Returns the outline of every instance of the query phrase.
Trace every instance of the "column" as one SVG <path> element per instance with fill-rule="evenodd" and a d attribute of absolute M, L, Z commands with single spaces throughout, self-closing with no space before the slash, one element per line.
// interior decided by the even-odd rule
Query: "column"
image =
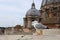
<path fill-rule="evenodd" d="M 27 27 L 30 28 L 31 28 L 32 23 L 31 18 L 28 18 L 28 23 Z"/>
<path fill-rule="evenodd" d="M 28 19 L 24 18 L 24 27 L 22 28 L 26 28 L 27 26 L 27 20 Z"/>

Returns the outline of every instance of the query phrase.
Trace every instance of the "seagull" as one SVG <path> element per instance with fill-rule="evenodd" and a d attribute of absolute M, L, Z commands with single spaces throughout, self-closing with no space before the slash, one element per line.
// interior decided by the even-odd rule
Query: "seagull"
<path fill-rule="evenodd" d="M 40 22 L 40 24 L 38 21 L 34 21 L 33 23 L 32 21 L 32 25 L 33 25 L 35 29 L 46 29 L 48 27 L 44 25 Z"/>

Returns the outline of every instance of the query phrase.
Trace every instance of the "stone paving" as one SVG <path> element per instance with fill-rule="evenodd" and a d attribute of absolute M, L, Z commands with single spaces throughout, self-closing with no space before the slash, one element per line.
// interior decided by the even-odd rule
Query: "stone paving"
<path fill-rule="evenodd" d="M 40 36 L 34 35 L 0 35 L 0 40 L 60 40 L 60 35 L 38 35 Z"/>

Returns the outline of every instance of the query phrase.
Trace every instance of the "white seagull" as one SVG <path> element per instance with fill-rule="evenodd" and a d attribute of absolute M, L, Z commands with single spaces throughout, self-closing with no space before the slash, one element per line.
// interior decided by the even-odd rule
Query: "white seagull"
<path fill-rule="evenodd" d="M 32 25 L 33 25 L 35 29 L 46 29 L 48 27 L 42 24 L 43 23 L 38 23 L 38 21 L 34 21 L 33 23 L 32 21 Z"/>

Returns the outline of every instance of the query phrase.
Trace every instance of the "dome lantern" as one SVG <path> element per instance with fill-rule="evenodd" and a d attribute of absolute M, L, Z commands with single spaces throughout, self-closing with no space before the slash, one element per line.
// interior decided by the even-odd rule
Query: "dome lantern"
<path fill-rule="evenodd" d="M 35 5 L 34 0 L 33 0 L 32 7 L 30 8 L 35 9 Z"/>

